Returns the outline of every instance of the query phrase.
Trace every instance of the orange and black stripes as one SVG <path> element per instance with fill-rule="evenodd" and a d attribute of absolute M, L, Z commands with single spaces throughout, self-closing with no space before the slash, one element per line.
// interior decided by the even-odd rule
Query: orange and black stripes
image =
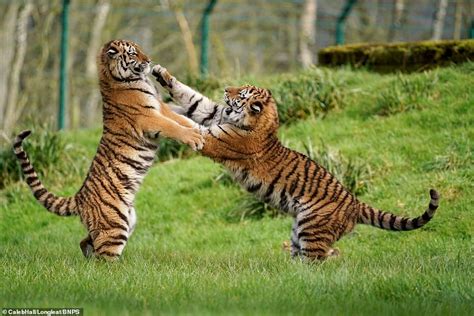
<path fill-rule="evenodd" d="M 220 111 L 216 111 L 212 101 L 176 80 L 162 66 L 157 66 L 154 73 L 158 80 L 173 96 L 174 100 L 183 106 L 186 114 L 197 122 L 208 126 L 205 136 L 205 143 L 202 154 L 222 163 L 233 173 L 235 179 L 248 191 L 295 217 L 291 233 L 291 255 L 312 259 L 322 259 L 339 253 L 331 247 L 334 242 L 353 229 L 356 223 L 363 223 L 390 230 L 412 230 L 423 226 L 433 217 L 439 202 L 438 192 L 430 190 L 431 199 L 428 209 L 420 217 L 408 218 L 377 210 L 359 201 L 327 170 L 306 156 L 283 146 L 276 137 L 278 126 L 278 116 L 275 102 L 268 90 L 250 86 L 235 88 L 226 88 L 224 100 L 228 106 Z M 208 113 L 214 119 L 209 121 L 202 113 Z"/>

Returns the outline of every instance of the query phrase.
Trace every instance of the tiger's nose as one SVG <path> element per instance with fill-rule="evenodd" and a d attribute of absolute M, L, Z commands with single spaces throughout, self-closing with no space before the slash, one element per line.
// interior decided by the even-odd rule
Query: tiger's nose
<path fill-rule="evenodd" d="M 135 70 L 138 71 L 142 71 L 146 68 L 148 64 L 147 62 L 143 62 L 143 63 L 138 64 L 140 65 L 135 66 Z"/>

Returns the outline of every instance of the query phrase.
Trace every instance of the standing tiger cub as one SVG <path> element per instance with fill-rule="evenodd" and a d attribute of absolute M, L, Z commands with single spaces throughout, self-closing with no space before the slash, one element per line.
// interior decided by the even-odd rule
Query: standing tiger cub
<path fill-rule="evenodd" d="M 118 259 L 135 227 L 136 219 L 134 204 L 135 195 L 145 175 L 153 162 L 158 146 L 150 137 L 154 138 L 157 134 L 172 138 L 198 149 L 202 148 L 203 140 L 194 122 L 173 112 L 163 103 L 159 101 L 156 89 L 146 76 L 150 70 L 150 60 L 134 42 L 115 40 L 106 44 L 98 57 L 99 79 L 103 103 L 103 133 L 95 157 L 92 162 L 87 176 L 80 190 L 73 197 L 58 197 L 44 188 L 22 147 L 22 142 L 31 132 L 26 130 L 17 136 L 14 142 L 14 151 L 21 164 L 27 182 L 37 200 L 49 211 L 62 216 L 79 215 L 88 232 L 88 236 L 79 243 L 85 257 L 94 255 L 110 260 Z"/>
<path fill-rule="evenodd" d="M 311 260 L 324 258 L 338 254 L 338 250 L 332 248 L 333 243 L 352 230 L 357 223 L 367 224 L 387 230 L 404 231 L 420 228 L 432 219 L 438 206 L 439 196 L 435 190 L 430 190 L 431 199 L 428 208 L 421 216 L 414 218 L 402 217 L 376 209 L 360 201 L 324 168 L 306 156 L 283 146 L 277 137 L 277 130 L 279 126 L 278 115 L 275 101 L 268 90 L 247 85 L 242 87 L 225 89 L 224 99 L 227 106 L 217 104 L 178 81 L 161 66 L 155 66 L 152 73 L 162 85 L 168 90 L 175 101 L 181 105 L 184 114 L 198 123 L 208 127 L 204 130 L 205 142 L 202 153 L 227 167 L 239 183 L 250 192 L 293 216 L 294 220 L 291 235 L 291 253 L 293 257 L 297 256 Z"/>

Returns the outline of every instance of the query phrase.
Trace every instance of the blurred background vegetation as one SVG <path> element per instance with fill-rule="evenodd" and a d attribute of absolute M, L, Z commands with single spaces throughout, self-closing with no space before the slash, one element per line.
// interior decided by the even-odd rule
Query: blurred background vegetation
<path fill-rule="evenodd" d="M 152 58 L 153 62 L 163 64 L 175 74 L 189 83 L 205 90 L 219 87 L 223 79 L 258 76 L 294 71 L 317 63 L 317 53 L 320 49 L 335 44 L 337 21 L 349 2 L 355 3 L 345 22 L 345 43 L 411 41 L 434 39 L 456 39 L 469 38 L 472 26 L 474 5 L 473 0 L 361 0 L 357 1 L 335 0 L 289 0 L 218 0 L 210 17 L 209 50 L 209 77 L 205 80 L 199 78 L 199 65 L 202 15 L 209 1 L 173 0 L 70 0 L 68 61 L 67 65 L 69 82 L 66 123 L 68 129 L 99 127 L 101 122 L 101 107 L 96 75 L 95 58 L 102 44 L 110 39 L 121 38 L 137 41 Z M 40 124 L 55 130 L 58 112 L 58 102 L 62 0 L 0 0 L 0 37 L 3 45 L 0 65 L 0 145 L 5 145 L 15 131 Z M 322 107 L 333 107 L 340 101 L 336 94 L 335 99 L 315 100 Z M 288 121 L 300 114 L 290 111 Z M 289 97 L 288 104 L 297 102 L 297 97 Z M 285 83 L 293 87 L 292 80 Z M 304 93 L 315 93 L 311 90 Z"/>

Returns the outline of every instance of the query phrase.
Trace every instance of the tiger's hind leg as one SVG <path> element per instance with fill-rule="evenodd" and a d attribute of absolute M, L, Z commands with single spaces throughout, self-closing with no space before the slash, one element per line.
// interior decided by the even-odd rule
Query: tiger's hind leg
<path fill-rule="evenodd" d="M 330 256 L 338 255 L 338 250 L 332 248 L 333 243 L 337 240 L 334 234 L 335 229 L 332 226 L 329 219 L 321 215 L 311 214 L 311 213 L 305 216 L 298 216 L 296 220 L 296 229 L 297 239 L 300 246 L 300 256 L 304 259 L 311 261 L 318 260 L 323 260 Z"/>
<path fill-rule="evenodd" d="M 80 243 L 80 247 L 84 256 L 87 258 L 89 258 L 93 256 L 94 250 L 91 236 L 88 234 Z"/>
<path fill-rule="evenodd" d="M 114 228 L 116 229 L 105 230 L 98 233 L 97 236 L 93 237 L 93 241 L 94 253 L 96 257 L 102 258 L 108 261 L 114 261 L 119 259 L 127 242 L 129 234 L 128 230 L 118 229 L 120 228 Z"/>

